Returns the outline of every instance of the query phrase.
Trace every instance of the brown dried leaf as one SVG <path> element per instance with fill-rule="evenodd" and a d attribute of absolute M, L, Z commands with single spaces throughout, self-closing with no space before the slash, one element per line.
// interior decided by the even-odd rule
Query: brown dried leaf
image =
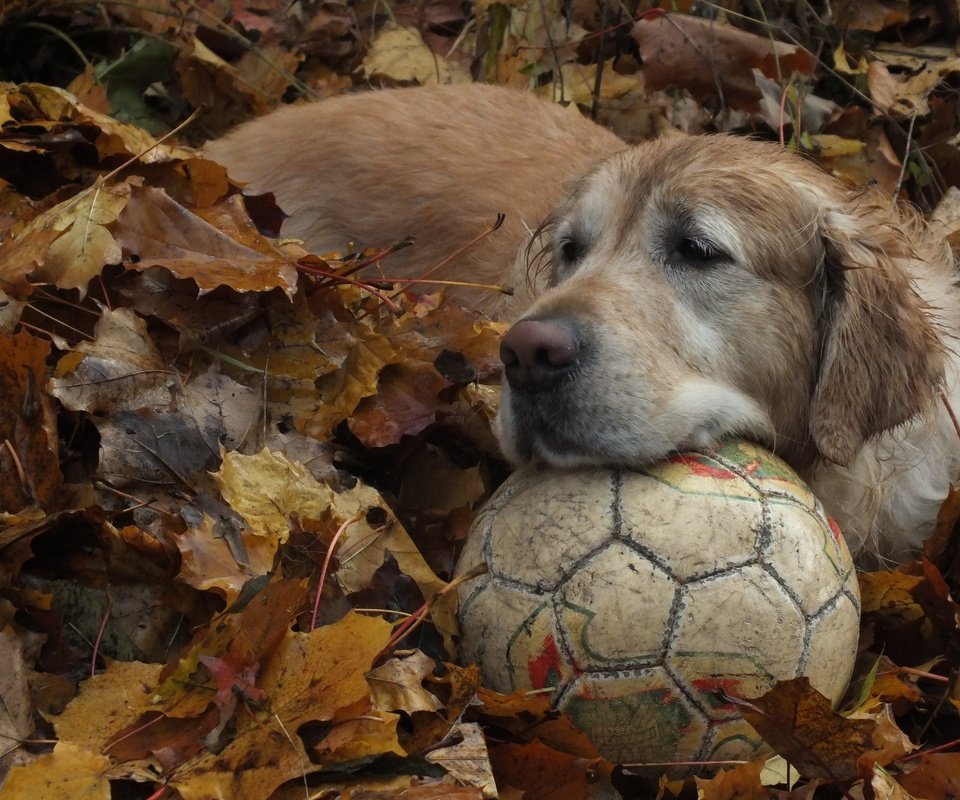
<path fill-rule="evenodd" d="M 698 794 L 698 800 L 762 800 L 769 797 L 768 790 L 761 785 L 760 777 L 765 765 L 764 760 L 759 759 L 728 769 L 721 770 L 712 778 L 695 778 Z"/>
<path fill-rule="evenodd" d="M 698 100 L 716 97 L 721 91 L 723 101 L 728 107 L 755 112 L 762 97 L 753 74 L 755 68 L 772 81 L 795 72 L 811 75 L 817 63 L 809 53 L 797 46 L 772 41 L 768 37 L 755 35 L 716 21 L 686 15 L 665 13 L 641 18 L 633 27 L 631 35 L 638 43 L 643 61 L 642 71 L 648 91 L 671 87 L 686 89 Z"/>
<path fill-rule="evenodd" d="M 415 651 L 404 658 L 392 658 L 369 672 L 367 677 L 377 708 L 386 711 L 403 711 L 409 714 L 418 711 L 439 711 L 443 706 L 436 696 L 423 687 L 423 680 L 432 673 L 436 665 L 433 660 L 420 651 Z"/>
<path fill-rule="evenodd" d="M 431 570 L 406 532 L 376 490 L 359 483 L 351 489 L 338 493 L 318 482 L 304 465 L 292 462 L 282 455 L 264 450 L 252 456 L 230 453 L 224 456 L 222 469 L 215 476 L 224 500 L 245 519 L 253 535 L 272 537 L 282 542 L 289 536 L 292 518 L 322 522 L 332 532 L 352 517 L 359 518 L 345 529 L 338 548 L 340 566 L 335 574 L 338 582 L 347 594 L 367 588 L 389 552 L 395 557 L 401 571 L 416 582 L 424 598 L 433 598 L 445 585 Z M 432 608 L 433 622 L 448 641 L 456 628 L 453 598 L 444 596 Z M 377 520 L 368 516 L 371 509 L 378 509 Z"/>
<path fill-rule="evenodd" d="M 897 0 L 844 0 L 834 6 L 833 11 L 837 24 L 843 29 L 879 32 L 892 27 L 901 25 L 909 21 L 908 5 Z"/>
<path fill-rule="evenodd" d="M 46 362 L 51 350 L 49 343 L 24 332 L 11 335 L 0 332 L 0 446 L 0 511 L 15 512 L 33 505 L 54 509 L 59 505 L 58 493 L 62 484 L 59 463 L 55 412 L 50 399 L 42 390 L 47 378 Z"/>
<path fill-rule="evenodd" d="M 478 798 L 494 796 L 497 788 L 484 735 L 480 726 L 474 723 L 457 723 L 452 729 L 447 739 L 453 743 L 435 749 L 426 755 L 426 760 L 442 767 L 461 785 L 474 788 L 477 794 L 464 794 L 463 798 L 474 797 Z"/>
<path fill-rule="evenodd" d="M 872 98 L 879 108 L 879 112 L 901 118 L 924 117 L 930 113 L 930 95 L 944 82 L 960 71 L 960 58 L 954 58 L 931 60 L 918 73 L 902 78 L 891 74 L 885 64 L 878 62 L 871 63 L 868 73 L 868 82 Z"/>
<path fill-rule="evenodd" d="M 222 287 L 197 298 L 197 284 L 191 280 L 174 278 L 165 268 L 156 267 L 128 276 L 116 290 L 142 317 L 153 317 L 164 322 L 179 333 L 179 350 L 185 352 L 210 343 L 242 326 L 261 313 L 260 298 L 253 292 L 241 293 Z"/>
<path fill-rule="evenodd" d="M 7 85 L 0 88 L 8 108 L 16 110 L 16 125 L 5 126 L 4 135 L 19 135 L 23 141 L 34 141 L 40 150 L 48 146 L 48 142 L 36 128 L 46 129 L 50 132 L 75 131 L 77 125 L 100 130 L 95 142 L 100 158 L 115 155 L 127 158 L 138 156 L 143 164 L 165 163 L 173 159 L 190 158 L 193 154 L 187 149 L 167 144 L 157 144 L 156 140 L 140 127 L 119 121 L 77 101 L 76 97 L 64 89 L 37 83 L 25 83 L 18 85 Z"/>
<path fill-rule="evenodd" d="M 181 47 L 176 66 L 184 96 L 194 107 L 204 107 L 207 112 L 205 120 L 217 130 L 223 130 L 252 113 L 264 113 L 279 102 L 290 82 L 290 78 L 300 60 L 286 49 L 277 45 L 261 45 L 244 54 L 236 64 L 229 63 L 215 53 L 195 36 L 191 41 Z"/>
<path fill-rule="evenodd" d="M 960 753 L 936 753 L 921 755 L 916 764 L 910 771 L 899 777 L 899 784 L 913 796 L 927 800 L 952 800 L 960 795 Z"/>
<path fill-rule="evenodd" d="M 34 711 L 28 679 L 28 671 L 24 655 L 24 643 L 13 626 L 7 625 L 0 630 L 0 695 L 3 699 L 0 717 L 0 738 L 9 743 L 0 757 L 0 776 L 6 775 L 10 767 L 30 761 L 32 757 L 21 748 L 9 745 L 27 741 L 34 733 Z"/>
<path fill-rule="evenodd" d="M 348 422 L 349 429 L 366 447 L 381 447 L 397 443 L 405 436 L 416 436 L 436 420 L 438 409 L 447 404 L 440 402 L 439 393 L 451 385 L 449 381 L 438 373 L 431 364 L 409 365 L 402 364 L 385 368 L 380 374 L 376 396 L 364 398 L 357 406 Z"/>
<path fill-rule="evenodd" d="M 26 298 L 33 292 L 32 285 L 28 278 L 43 261 L 49 248 L 61 233 L 57 229 L 47 228 L 42 230 L 22 231 L 11 233 L 0 243 L 0 290 L 16 298 Z"/>
<path fill-rule="evenodd" d="M 128 487 L 136 483 L 148 484 L 155 490 L 161 488 L 197 489 L 196 478 L 203 479 L 203 473 L 216 467 L 218 459 L 217 451 L 211 449 L 191 420 L 176 413 L 167 413 L 146 408 L 129 411 L 114 411 L 107 419 L 95 421 L 100 437 L 100 458 L 95 473 L 117 488 Z"/>
<path fill-rule="evenodd" d="M 478 704 L 472 713 L 483 722 L 488 722 L 509 731 L 521 741 L 540 740 L 552 749 L 587 760 L 601 760 L 600 756 L 592 742 L 576 728 L 567 716 L 559 716 L 552 710 L 549 696 L 529 694 L 521 689 L 506 695 L 498 693 L 481 686 L 476 693 Z"/>
<path fill-rule="evenodd" d="M 135 187 L 125 209 L 111 229 L 124 251 L 124 258 L 130 268 L 143 269 L 155 266 L 165 267 L 177 277 L 194 279 L 202 294 L 222 285 L 241 291 L 265 292 L 279 287 L 290 296 L 295 292 L 296 272 L 294 265 L 260 236 L 250 233 L 242 243 L 178 203 L 161 190 L 153 187 Z M 242 211 L 239 200 L 229 201 L 218 217 L 218 224 L 230 220 L 233 232 L 255 230 Z M 216 212 L 207 208 L 201 213 L 208 215 Z"/>
<path fill-rule="evenodd" d="M 340 709 L 331 721 L 329 728 L 318 742 L 310 748 L 314 761 L 327 766 L 391 753 L 403 756 L 408 754 L 399 742 L 397 726 L 401 718 L 399 714 L 388 713 L 377 709 L 365 698 L 352 705 Z"/>
<path fill-rule="evenodd" d="M 49 392 L 70 409 L 102 414 L 151 406 L 165 407 L 170 404 L 176 377 L 149 337 L 145 321 L 128 309 L 104 310 L 95 328 L 95 341 L 81 342 L 72 353 L 59 360 L 54 378 L 50 381 Z"/>
<path fill-rule="evenodd" d="M 877 702 L 871 706 L 867 705 L 849 714 L 848 720 L 868 720 L 875 723 L 872 738 L 871 747 L 861 755 L 861 763 L 874 763 L 884 766 L 917 749 L 897 726 L 890 705 Z"/>
<path fill-rule="evenodd" d="M 835 781 L 855 779 L 860 773 L 858 762 L 865 754 L 873 749 L 877 723 L 871 720 L 849 720 L 833 711 L 829 700 L 811 687 L 806 677 L 778 682 L 770 691 L 748 703 L 738 703 L 738 709 L 745 720 L 757 730 L 764 740 L 807 778 L 822 778 Z"/>
<path fill-rule="evenodd" d="M 523 791 L 525 797 L 546 798 L 553 800 L 588 800 L 605 785 L 609 786 L 612 765 L 601 760 L 591 761 L 554 750 L 538 741 L 527 744 L 499 744 L 490 748 L 490 759 L 498 787 L 514 787 Z"/>
<path fill-rule="evenodd" d="M 246 529 L 241 535 L 245 563 L 239 563 L 227 538 L 217 534 L 215 521 L 205 514 L 202 523 L 189 528 L 174 539 L 181 556 L 181 567 L 177 579 L 201 591 L 214 590 L 226 599 L 228 607 L 236 600 L 244 586 L 250 579 L 264 575 L 272 569 L 279 544 L 278 540 L 255 535 Z"/>
<path fill-rule="evenodd" d="M 215 451 L 219 443 L 225 450 L 233 450 L 246 440 L 251 428 L 256 424 L 262 413 L 261 393 L 255 388 L 243 385 L 220 372 L 216 364 L 212 364 L 209 369 L 194 376 L 182 387 L 183 397 L 182 413 L 193 421 L 211 450 Z"/>

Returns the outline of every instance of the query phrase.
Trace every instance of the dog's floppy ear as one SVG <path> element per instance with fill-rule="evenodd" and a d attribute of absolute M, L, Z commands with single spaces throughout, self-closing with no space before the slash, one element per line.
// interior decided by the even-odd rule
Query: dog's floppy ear
<path fill-rule="evenodd" d="M 826 212 L 820 224 L 825 248 L 824 280 L 825 284 L 820 366 L 810 411 L 810 433 L 819 452 L 830 461 L 847 465 L 870 438 L 928 409 L 936 399 L 944 368 L 944 348 L 934 319 L 913 285 L 909 264 L 918 261 L 919 223 L 902 216 L 887 200 L 859 195 Z"/>

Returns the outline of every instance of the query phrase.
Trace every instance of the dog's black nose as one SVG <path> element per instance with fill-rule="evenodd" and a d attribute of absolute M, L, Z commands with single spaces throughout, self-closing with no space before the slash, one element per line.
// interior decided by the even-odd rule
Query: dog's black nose
<path fill-rule="evenodd" d="M 546 390 L 554 386 L 576 366 L 580 349 L 580 342 L 572 326 L 564 322 L 537 320 L 521 320 L 512 326 L 501 342 L 500 356 L 505 368 L 505 376 L 512 387 L 532 391 Z"/>

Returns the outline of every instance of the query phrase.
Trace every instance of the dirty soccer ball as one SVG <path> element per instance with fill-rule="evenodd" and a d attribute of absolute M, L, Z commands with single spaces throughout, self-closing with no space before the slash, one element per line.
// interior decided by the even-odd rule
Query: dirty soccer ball
<path fill-rule="evenodd" d="M 735 441 L 709 453 L 682 454 L 643 472 L 595 470 L 519 472 L 508 479 L 477 517 L 458 564 L 458 573 L 485 561 L 489 571 L 461 587 L 461 660 L 480 664 L 485 684 L 498 691 L 554 689 L 554 701 L 611 761 L 635 765 L 743 759 L 764 751 L 760 737 L 719 694 L 755 698 L 779 680 L 804 675 L 835 704 L 844 692 L 854 664 L 859 628 L 859 591 L 852 561 L 839 533 L 808 488 L 781 460 L 753 445 Z M 687 768 L 656 770 L 685 775 Z"/>

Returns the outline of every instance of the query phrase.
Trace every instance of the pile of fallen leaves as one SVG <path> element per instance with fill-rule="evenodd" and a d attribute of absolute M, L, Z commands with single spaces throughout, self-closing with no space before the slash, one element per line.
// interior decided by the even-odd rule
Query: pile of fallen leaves
<path fill-rule="evenodd" d="M 502 696 L 481 687 L 475 666 L 457 664 L 453 564 L 474 513 L 506 473 L 489 428 L 498 398 L 500 325 L 445 303 L 441 294 L 416 296 L 389 285 L 391 241 L 379 252 L 316 254 L 270 236 L 282 214 L 269 197 L 245 200 L 220 167 L 186 146 L 295 95 L 319 97 L 362 85 L 488 79 L 577 104 L 632 140 L 670 124 L 686 130 L 748 130 L 805 151 L 848 181 L 870 182 L 931 208 L 960 176 L 956 8 L 881 0 L 821 7 L 768 4 L 684 7 L 694 15 L 589 2 L 567 4 L 565 14 L 539 2 L 400 2 L 160 2 L 148 6 L 10 3 L 0 7 L 0 72 L 19 81 L 0 84 L 0 727 L 4 798 L 482 798 L 748 797 L 875 796 L 945 798 L 960 794 L 960 609 L 950 594 L 960 582 L 954 527 L 960 498 L 950 497 L 924 563 L 862 576 L 864 616 L 858 672 L 839 715 L 798 680 L 741 709 L 782 757 L 730 767 L 713 777 L 657 785 L 605 760 L 542 696 Z M 350 276 L 376 262 L 386 278 L 371 286 Z"/>

